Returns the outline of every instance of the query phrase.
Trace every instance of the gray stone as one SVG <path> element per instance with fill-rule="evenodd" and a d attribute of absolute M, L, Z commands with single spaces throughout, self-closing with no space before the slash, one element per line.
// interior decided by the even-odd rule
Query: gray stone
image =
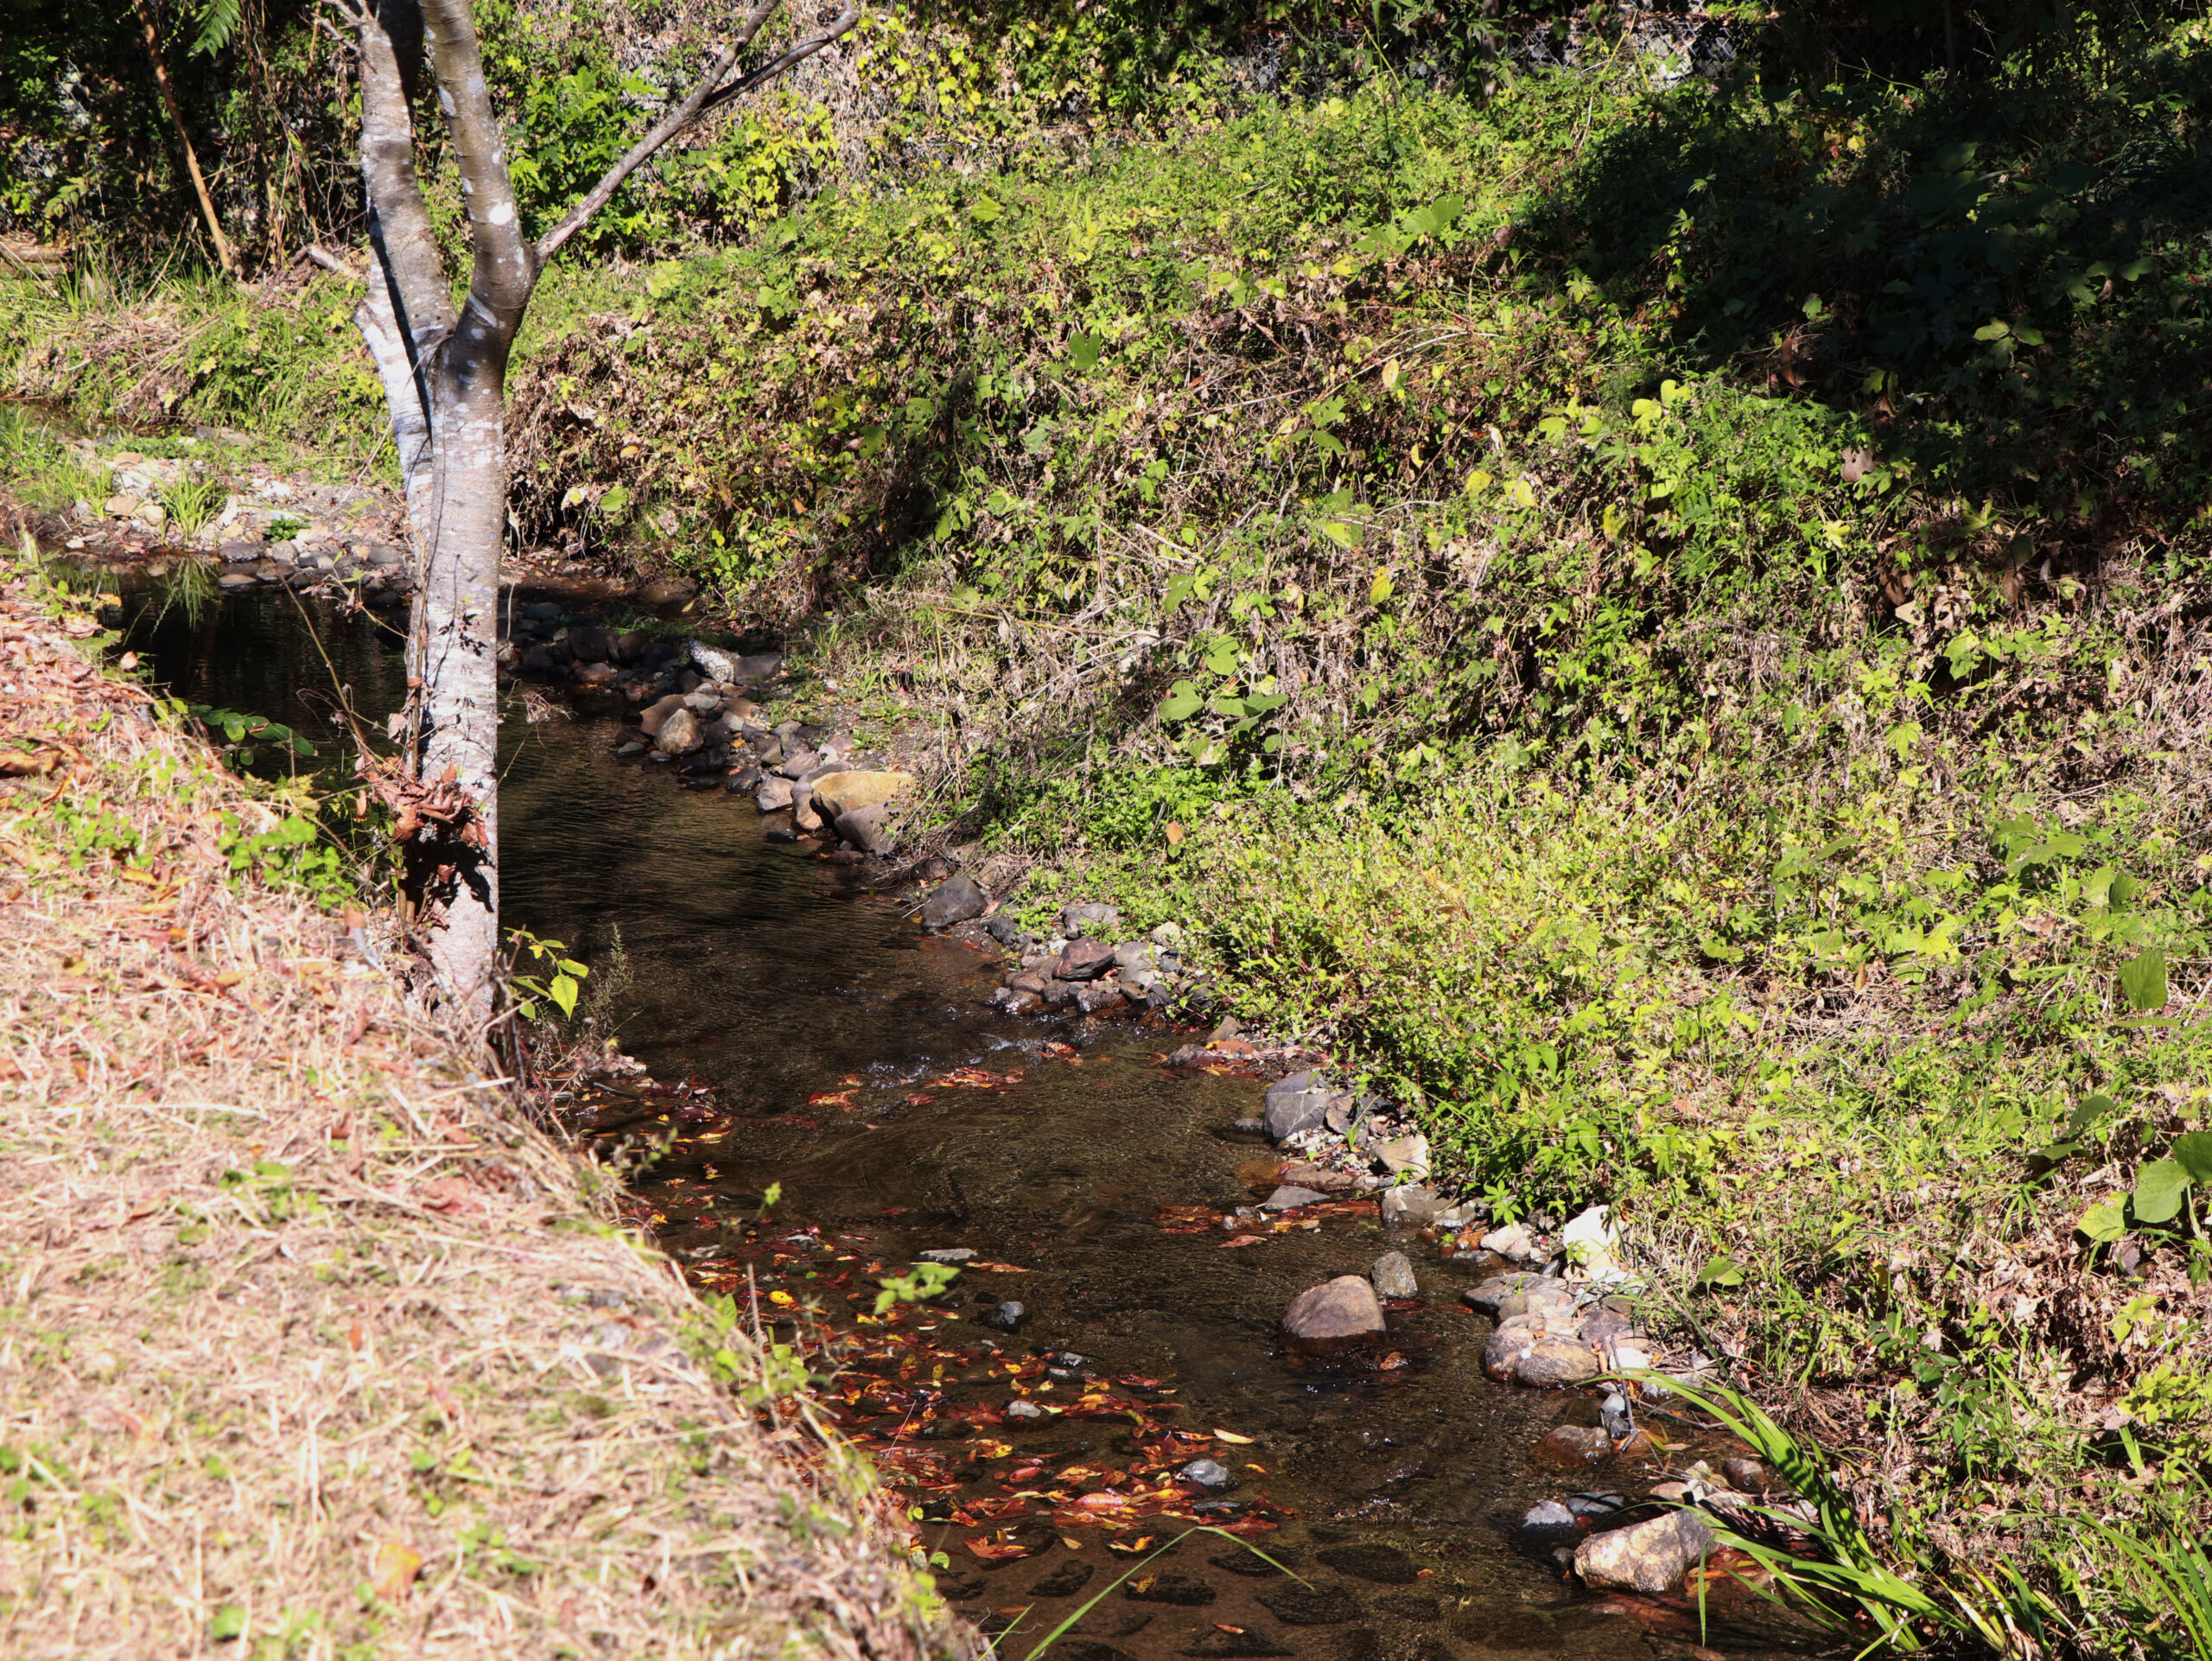
<path fill-rule="evenodd" d="M 1599 1588 L 1630 1590 L 1654 1596 L 1667 1593 L 1680 1584 L 1688 1570 L 1713 1550 L 1715 1537 L 1703 1515 L 1693 1510 L 1680 1510 L 1649 1521 L 1592 1536 L 1574 1551 L 1574 1569 L 1587 1585 Z"/>
<path fill-rule="evenodd" d="M 736 660 L 729 654 L 695 640 L 687 644 L 687 659 L 715 682 L 729 682 L 740 678 L 736 670 Z"/>
<path fill-rule="evenodd" d="M 1382 1219 L 1385 1224 L 1396 1223 L 1417 1225 L 1428 1221 L 1434 1216 L 1440 1205 L 1440 1198 L 1433 1188 L 1425 1184 L 1417 1183 L 1385 1189 L 1381 1200 Z"/>
<path fill-rule="evenodd" d="M 956 1264 L 969 1262 L 977 1255 L 974 1249 L 964 1247 L 928 1249 L 918 1254 L 921 1260 L 943 1264 Z"/>
<path fill-rule="evenodd" d="M 1531 1507 L 1522 1518 L 1518 1531 L 1526 1543 L 1537 1545 L 1553 1544 L 1574 1538 L 1581 1533 L 1575 1512 L 1566 1505 L 1555 1499 L 1548 1499 Z"/>
<path fill-rule="evenodd" d="M 1155 949 L 1147 943 L 1133 941 L 1116 945 L 1114 951 L 1114 961 L 1125 978 L 1138 975 L 1149 976 L 1155 974 L 1159 966 Z"/>
<path fill-rule="evenodd" d="M 1265 1114 L 1269 1136 L 1278 1142 L 1322 1124 L 1329 1104 L 1330 1092 L 1319 1084 L 1317 1072 L 1308 1070 L 1289 1075 L 1267 1090 Z"/>
<path fill-rule="evenodd" d="M 1033 1421 L 1046 1417 L 1046 1410 L 1033 1402 L 1024 1399 L 1016 1399 L 1008 1404 L 1004 1413 L 1007 1418 L 1017 1421 Z"/>
<path fill-rule="evenodd" d="M 763 779 L 755 799 L 757 809 L 764 814 L 791 807 L 792 804 L 792 787 L 790 781 L 779 777 L 770 776 Z"/>
<path fill-rule="evenodd" d="M 842 839 L 864 852 L 878 856 L 889 852 L 894 844 L 886 827 L 892 811 L 887 804 L 877 803 L 838 814 L 833 824 Z"/>
<path fill-rule="evenodd" d="M 678 755 L 701 747 L 702 741 L 698 719 L 690 710 L 678 708 L 663 722 L 654 741 L 657 748 L 664 754 Z"/>
<path fill-rule="evenodd" d="M 1479 1312 L 1496 1318 L 1500 1316 L 1500 1307 L 1507 1299 L 1524 1295 L 1542 1278 L 1532 1273 L 1513 1273 L 1486 1279 L 1462 1294 L 1463 1301 Z"/>
<path fill-rule="evenodd" d="M 1272 1211 L 1285 1211 L 1324 1200 L 1327 1196 L 1318 1191 L 1297 1186 L 1278 1186 L 1262 1203 L 1262 1209 Z"/>
<path fill-rule="evenodd" d="M 1101 942 L 1077 939 L 1071 940 L 1060 953 L 1052 971 L 1056 978 L 1070 981 L 1084 981 L 1094 979 L 1116 965 L 1113 951 Z"/>
<path fill-rule="evenodd" d="M 1080 938 L 1100 939 L 1109 935 L 1120 926 L 1121 917 L 1118 909 L 1109 905 L 1093 902 L 1077 902 L 1064 907 L 1061 914 L 1061 932 L 1071 939 Z"/>
<path fill-rule="evenodd" d="M 1017 1301 L 1009 1300 L 984 1310 L 979 1317 L 982 1323 L 996 1330 L 1009 1333 L 1016 1331 L 1027 1320 L 1027 1312 L 1025 1306 Z"/>
<path fill-rule="evenodd" d="M 924 902 L 920 917 L 926 928 L 940 930 L 982 915 L 989 904 L 988 894 L 970 878 L 964 875 L 956 875 L 939 886 Z"/>
<path fill-rule="evenodd" d="M 1325 1350 L 1363 1342 L 1381 1335 L 1387 1329 L 1382 1310 L 1371 1283 L 1363 1276 L 1343 1276 L 1300 1293 L 1290 1304 L 1283 1319 L 1283 1330 L 1295 1348 Z"/>
<path fill-rule="evenodd" d="M 1370 1270 L 1370 1278 L 1379 1297 L 1386 1299 L 1412 1299 L 1420 1296 L 1419 1286 L 1412 1263 L 1405 1253 L 1393 1251 L 1381 1257 Z"/>
<path fill-rule="evenodd" d="M 783 759 L 776 764 L 776 770 L 785 777 L 796 781 L 823 767 L 823 758 L 803 747 L 795 750 L 786 744 Z"/>
<path fill-rule="evenodd" d="M 1127 1001 L 1126 995 L 1119 985 L 1111 982 L 1093 980 L 1077 983 L 1074 1002 L 1085 1015 L 1107 1013 L 1122 1008 Z"/>
<path fill-rule="evenodd" d="M 1177 1473 L 1181 1480 L 1203 1488 L 1217 1491 L 1225 1490 L 1233 1486 L 1236 1479 L 1227 1468 L 1214 1460 L 1203 1458 L 1191 1461 Z"/>

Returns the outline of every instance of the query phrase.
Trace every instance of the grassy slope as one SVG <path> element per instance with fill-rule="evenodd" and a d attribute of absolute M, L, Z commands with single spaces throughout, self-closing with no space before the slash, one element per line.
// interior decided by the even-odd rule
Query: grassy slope
<path fill-rule="evenodd" d="M 549 290 L 516 388 L 520 511 L 688 561 L 751 618 L 828 613 L 817 648 L 846 681 L 960 711 L 957 833 L 1039 862 L 1023 904 L 1080 888 L 1200 926 L 1224 995 L 1245 1013 L 1322 1033 L 1382 1085 L 1420 1099 L 1457 1173 L 1500 1206 L 1551 1212 L 1611 1198 L 1701 1332 L 1745 1349 L 1764 1386 L 1858 1458 L 1900 1560 L 1957 1566 L 2071 1545 L 2033 1517 L 2139 1515 L 2212 1435 L 2200 1248 L 2175 1225 L 2134 1228 L 2140 1279 L 2073 1229 L 2206 1119 L 2203 464 L 2202 46 L 2193 34 L 1998 86 L 1648 89 L 1627 76 L 1527 83 L 1484 108 L 1386 88 L 1305 109 L 1267 109 L 1061 173 L 924 181 L 899 199 L 823 200 L 748 247 Z M 264 396 L 239 370 L 253 341 L 297 436 L 359 419 L 334 290 L 315 289 L 295 316 L 181 307 L 163 338 L 97 346 L 113 314 L 0 324 L 23 385 L 143 409 L 150 384 L 202 418 L 249 423 Z M 2137 1025 L 2119 971 L 2164 953 L 2168 1000 Z"/>
<path fill-rule="evenodd" d="M 613 1229 L 604 1184 L 511 1116 L 457 1044 L 413 1011 L 395 978 L 364 966 L 296 880 L 332 871 L 280 827 L 283 814 L 79 653 L 98 625 L 10 554 L 0 578 L 0 1262 L 12 1292 L 0 1323 L 0 1467 L 9 1474 L 0 1554 L 0 1647 L 19 1657 L 226 1652 L 248 1657 L 728 1655 L 924 1656 L 957 1648 L 884 1524 L 862 1469 L 802 1433 L 758 1423 L 755 1405 L 790 1384 L 743 1332 L 721 1332 L 655 1258 Z"/>

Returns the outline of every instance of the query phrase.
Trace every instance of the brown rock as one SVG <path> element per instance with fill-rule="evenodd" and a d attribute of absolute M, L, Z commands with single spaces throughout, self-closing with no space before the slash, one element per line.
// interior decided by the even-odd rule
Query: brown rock
<path fill-rule="evenodd" d="M 1639 1524 L 1592 1536 L 1576 1550 L 1574 1569 L 1590 1587 L 1660 1594 L 1676 1588 L 1688 1569 L 1712 1550 L 1715 1537 L 1701 1512 L 1683 1509 Z"/>
<path fill-rule="evenodd" d="M 815 791 L 816 811 L 830 819 L 858 809 L 893 801 L 913 784 L 912 775 L 902 772 L 854 770 L 826 776 L 817 782 Z"/>
<path fill-rule="evenodd" d="M 789 808 L 792 801 L 791 786 L 789 781 L 772 775 L 763 778 L 755 798 L 756 805 L 760 811 L 766 814 Z"/>
<path fill-rule="evenodd" d="M 594 661 L 581 664 L 572 671 L 572 681 L 580 688 L 589 690 L 603 690 L 613 685 L 618 672 L 613 666 L 603 661 Z"/>
<path fill-rule="evenodd" d="M 684 707 L 684 699 L 682 694 L 670 694 L 645 708 L 641 717 L 643 730 L 649 738 L 657 738 L 663 726 L 671 716 Z"/>
<path fill-rule="evenodd" d="M 1086 1015 L 1107 1013 L 1122 1007 L 1126 1001 L 1125 995 L 1117 983 L 1103 981 L 1089 981 L 1077 983 L 1075 1000 L 1077 1006 Z"/>
<path fill-rule="evenodd" d="M 1283 1319 L 1283 1330 L 1294 1347 L 1309 1352 L 1325 1352 L 1366 1342 L 1380 1336 L 1386 1330 L 1382 1308 L 1371 1283 L 1363 1276 L 1349 1274 L 1301 1292 L 1290 1304 Z"/>
<path fill-rule="evenodd" d="M 1595 1352 L 1574 1340 L 1548 1336 L 1536 1339 L 1514 1364 L 1513 1375 L 1517 1383 L 1537 1387 L 1566 1387 L 1587 1382 L 1602 1370 Z"/>
<path fill-rule="evenodd" d="M 1599 1427 L 1560 1426 L 1538 1441 L 1531 1450 L 1533 1461 L 1546 1468 L 1568 1473 L 1584 1471 L 1610 1457 L 1613 1451 L 1609 1436 Z"/>
<path fill-rule="evenodd" d="M 1094 980 L 1116 964 L 1112 946 L 1100 941 L 1077 939 L 1069 943 L 1060 954 L 1052 971 L 1058 978 L 1071 981 Z"/>

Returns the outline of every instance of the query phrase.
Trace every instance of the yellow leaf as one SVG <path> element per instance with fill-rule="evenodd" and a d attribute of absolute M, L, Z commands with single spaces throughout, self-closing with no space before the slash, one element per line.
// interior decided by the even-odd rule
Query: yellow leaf
<path fill-rule="evenodd" d="M 1387 362 L 1381 372 L 1381 378 L 1386 390 L 1395 391 L 1402 374 L 1400 360 L 1395 357 Z"/>
<path fill-rule="evenodd" d="M 372 1586 L 376 1596 L 386 1601 L 395 1601 L 403 1597 L 420 1571 L 423 1560 L 420 1553 L 404 1543 L 389 1540 L 377 1548 L 372 1569 Z"/>
<path fill-rule="evenodd" d="M 1241 1435 L 1220 1429 L 1216 1429 L 1212 1434 L 1217 1439 L 1224 1442 L 1235 1445 L 1248 1445 L 1255 1441 L 1255 1438 Z"/>

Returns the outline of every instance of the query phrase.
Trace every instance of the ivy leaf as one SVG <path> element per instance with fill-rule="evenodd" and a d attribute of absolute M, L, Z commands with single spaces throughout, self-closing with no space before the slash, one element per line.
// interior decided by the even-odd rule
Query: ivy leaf
<path fill-rule="evenodd" d="M 2146 1164 L 2139 1168 L 2131 1201 L 2136 1219 L 2141 1223 L 2161 1224 L 2171 1220 L 2180 1210 L 2184 1194 L 2190 1183 L 2190 1173 L 2177 1161 L 2168 1158 Z"/>
<path fill-rule="evenodd" d="M 1072 366 L 1080 372 L 1087 372 L 1095 367 L 1099 360 L 1103 343 L 1103 336 L 1079 332 L 1071 335 L 1069 341 L 1069 359 Z"/>
<path fill-rule="evenodd" d="M 2138 1011 L 2151 1011 L 2164 1006 L 2168 997 L 2166 956 L 2163 950 L 2145 951 L 2129 963 L 2120 965 L 2117 973 L 2120 990 L 2127 1005 Z"/>

